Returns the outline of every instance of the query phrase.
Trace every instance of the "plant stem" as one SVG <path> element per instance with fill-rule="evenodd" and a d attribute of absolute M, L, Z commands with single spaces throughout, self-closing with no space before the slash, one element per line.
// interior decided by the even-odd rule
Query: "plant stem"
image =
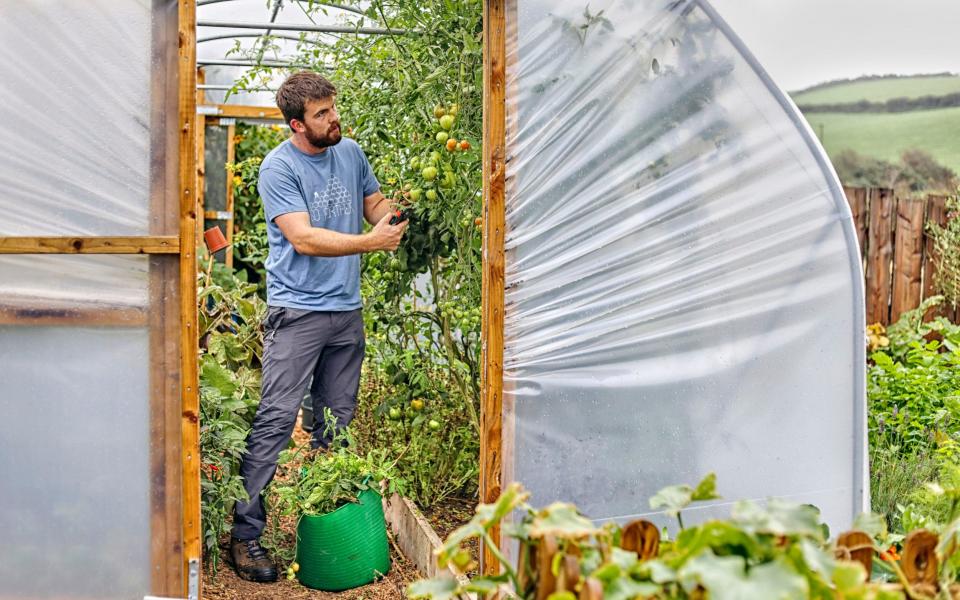
<path fill-rule="evenodd" d="M 487 531 L 484 531 L 483 536 L 483 540 L 487 547 L 494 556 L 502 565 L 510 578 L 515 590 L 519 593 L 520 589 L 519 583 L 516 572 L 494 542 Z"/>

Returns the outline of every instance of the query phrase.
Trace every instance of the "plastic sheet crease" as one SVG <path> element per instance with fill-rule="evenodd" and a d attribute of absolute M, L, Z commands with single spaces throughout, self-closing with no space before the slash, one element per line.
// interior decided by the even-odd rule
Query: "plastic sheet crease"
<path fill-rule="evenodd" d="M 707 3 L 693 0 L 650 1 L 516 0 L 516 43 L 508 43 L 504 399 L 506 479 L 522 481 L 537 502 L 572 501 L 597 521 L 649 514 L 648 498 L 665 485 L 695 482 L 713 470 L 726 500 L 781 496 L 818 505 L 829 524 L 843 527 L 864 507 L 864 368 L 862 276 L 850 214 L 833 171 L 794 108 Z M 697 508 L 700 519 L 727 512 L 725 500 Z"/>

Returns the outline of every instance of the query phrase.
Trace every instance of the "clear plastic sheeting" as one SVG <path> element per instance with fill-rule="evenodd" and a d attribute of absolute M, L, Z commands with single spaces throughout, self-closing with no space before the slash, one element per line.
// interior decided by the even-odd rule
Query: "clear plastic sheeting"
<path fill-rule="evenodd" d="M 7 598 L 77 598 L 122 599 L 141 598 L 151 590 L 150 547 L 150 489 L 148 392 L 149 336 L 146 329 L 0 326 L 0 478 L 3 482 L 3 508 L 0 519 L 3 542 L 0 546 L 0 596 Z"/>
<path fill-rule="evenodd" d="M 532 491 L 534 504 L 571 500 L 596 521 L 651 517 L 648 499 L 662 486 L 696 482 L 710 471 L 716 472 L 723 500 L 689 510 L 689 519 L 728 514 L 730 500 L 778 496 L 817 505 L 830 525 L 844 527 L 865 506 L 863 293 L 859 256 L 849 210 L 831 168 L 796 111 L 707 4 L 695 1 L 565 0 L 518 0 L 514 20 L 517 43 L 508 42 L 507 108 L 506 287 L 504 374 L 504 478 L 519 481 Z"/>
<path fill-rule="evenodd" d="M 141 255 L 8 255 L 0 254 L 0 309 L 6 304 L 38 308 L 51 307 L 112 307 L 145 309 L 148 301 L 148 258 Z"/>
<path fill-rule="evenodd" d="M 0 181 L 0 235 L 144 235 L 148 230 L 151 154 L 151 68 L 152 10 L 150 0 L 92 0 L 81 2 L 30 1 L 0 2 L 0 37 L 4 59 L 0 64 L 0 87 L 4 90 L 0 107 Z"/>

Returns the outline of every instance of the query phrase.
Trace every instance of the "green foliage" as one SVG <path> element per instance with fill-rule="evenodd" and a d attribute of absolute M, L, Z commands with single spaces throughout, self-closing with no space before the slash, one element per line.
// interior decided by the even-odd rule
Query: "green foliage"
<path fill-rule="evenodd" d="M 852 150 L 862 155 L 889 162 L 897 163 L 903 151 L 915 149 L 929 153 L 936 162 L 956 173 L 960 171 L 960 147 L 957 143 L 957 124 L 960 117 L 960 107 L 947 108 L 896 113 L 810 113 L 804 115 L 830 156 L 835 161 L 843 150 Z M 953 192 L 956 187 L 948 187 L 939 191 Z"/>
<path fill-rule="evenodd" d="M 906 195 L 916 192 L 949 190 L 955 187 L 957 179 L 956 172 L 939 164 L 933 156 L 923 150 L 909 149 L 902 152 L 897 163 L 860 154 L 850 149 L 845 149 L 831 157 L 838 176 L 845 185 L 860 187 L 875 187 L 894 188 L 899 193 Z"/>
<path fill-rule="evenodd" d="M 941 317 L 924 322 L 923 315 L 941 301 L 941 297 L 932 297 L 915 310 L 906 313 L 882 335 L 873 335 L 879 349 L 871 355 L 872 365 L 868 372 L 868 417 L 871 469 L 872 509 L 886 516 L 892 529 L 902 530 L 908 522 L 925 519 L 944 521 L 947 508 L 941 499 L 923 491 L 923 483 L 948 478 L 960 459 L 960 327 Z"/>
<path fill-rule="evenodd" d="M 342 18 L 350 24 L 416 30 L 416 34 L 393 36 L 344 36 L 318 44 L 306 33 L 296 63 L 310 65 L 333 81 L 338 89 L 337 104 L 345 134 L 354 138 L 365 151 L 386 196 L 407 206 L 412 218 L 398 252 L 368 254 L 363 256 L 361 291 L 364 300 L 368 358 L 360 409 L 353 429 L 363 447 L 382 447 L 393 453 L 399 471 L 410 480 L 410 494 L 423 507 L 454 493 L 473 493 L 476 489 L 479 419 L 481 236 L 476 221 L 481 213 L 482 35 L 482 4 L 477 0 L 467 2 L 376 0 L 370 3 L 354 0 L 341 3 L 363 13 L 345 12 Z M 266 247 L 262 211 L 253 194 L 258 160 L 276 141 L 261 130 L 240 130 L 250 149 L 238 147 L 236 171 L 244 185 L 238 188 L 237 216 L 242 228 L 235 241 L 242 264 L 261 269 Z M 238 87 L 256 86 L 273 70 L 257 66 L 238 81 Z M 300 4 L 310 14 L 326 10 L 321 3 Z M 416 399 L 427 407 L 414 416 L 407 410 Z M 454 150 L 446 149 L 450 139 L 458 140 Z M 400 419 L 390 419 L 391 410 L 400 412 Z M 256 208 L 244 217 L 246 205 Z M 258 48 L 249 57 L 261 55 Z"/>
<path fill-rule="evenodd" d="M 370 451 L 363 455 L 359 454 L 348 429 L 336 429 L 336 419 L 329 410 L 325 409 L 324 420 L 327 430 L 335 434 L 329 451 L 316 451 L 291 472 L 286 469 L 302 452 L 307 451 L 306 446 L 282 452 L 279 458 L 279 467 L 284 477 L 275 479 L 268 491 L 269 503 L 283 516 L 317 515 L 326 514 L 347 503 L 357 502 L 359 494 L 369 489 L 380 490 L 381 482 L 388 482 L 390 492 L 402 487 L 395 476 L 392 463 L 384 457 L 382 452 Z"/>
<path fill-rule="evenodd" d="M 926 96 L 938 96 L 956 93 L 960 93 L 960 77 L 950 73 L 929 74 L 931 75 L 905 76 L 892 75 L 886 76 L 865 76 L 850 80 L 843 79 L 824 83 L 799 91 L 790 93 L 797 105 L 839 103 L 853 103 L 863 100 L 874 102 L 882 102 L 898 98 L 920 98 Z"/>
<path fill-rule="evenodd" d="M 200 391 L 201 513 L 205 555 L 215 573 L 219 563 L 218 540 L 228 529 L 227 521 L 235 502 L 248 499 L 239 473 L 240 458 L 246 449 L 245 443 L 260 397 L 260 362 L 262 351 L 260 324 L 267 308 L 256 294 L 256 285 L 247 283 L 224 266 L 220 265 L 200 278 L 198 292 L 201 347 L 199 371 Z"/>
<path fill-rule="evenodd" d="M 947 224 L 943 226 L 936 223 L 929 223 L 927 227 L 929 233 L 934 242 L 934 247 L 937 253 L 934 262 L 936 268 L 934 281 L 937 288 L 944 297 L 947 303 L 955 307 L 960 306 L 960 199 L 956 197 L 948 199 L 949 217 Z"/>
<path fill-rule="evenodd" d="M 258 284 L 261 295 L 265 293 L 264 266 L 268 251 L 265 216 L 257 188 L 260 164 L 265 156 L 288 136 L 289 130 L 278 125 L 270 126 L 242 124 L 236 126 L 235 147 L 235 163 L 226 165 L 227 170 L 232 176 L 227 185 L 233 185 L 235 230 L 233 239 L 234 267 L 245 271 L 248 281 Z"/>
<path fill-rule="evenodd" d="M 657 555 L 646 558 L 620 547 L 624 530 L 611 522 L 599 528 L 578 514 L 573 505 L 557 503 L 536 511 L 526 503 L 528 496 L 517 484 L 511 484 L 495 504 L 480 504 L 472 521 L 451 533 L 437 553 L 440 566 L 452 565 L 461 574 L 474 567 L 464 542 L 474 537 L 486 543 L 500 563 L 501 576 L 479 576 L 463 584 L 451 578 L 417 581 L 408 588 L 410 598 L 444 599 L 497 592 L 505 596 L 527 599 L 549 594 L 552 599 L 574 598 L 588 581 L 601 586 L 604 599 L 625 600 L 636 597 L 671 599 L 706 598 L 766 600 L 770 598 L 823 599 L 905 598 L 903 593 L 868 583 L 861 565 L 835 559 L 816 508 L 773 499 L 764 506 L 745 501 L 737 503 L 729 520 L 712 520 L 681 530 L 674 540 L 661 541 Z M 677 510 L 693 501 L 716 498 L 715 479 L 712 474 L 697 486 L 673 486 L 658 493 L 650 504 Z M 513 525 L 502 529 L 519 547 L 517 564 L 507 560 L 492 541 L 490 533 L 507 515 L 520 513 Z M 547 584 L 537 566 L 549 538 L 558 550 L 548 561 L 557 585 L 540 591 L 539 586 Z M 882 525 L 873 519 L 878 540 L 886 542 Z M 881 573 L 893 574 L 891 569 L 880 564 Z M 577 566 L 572 573 L 568 570 L 571 563 Z"/>
<path fill-rule="evenodd" d="M 412 351 L 405 355 L 411 360 L 410 367 L 404 366 L 404 370 L 394 370 L 392 376 L 370 361 L 364 370 L 357 412 L 352 428 L 360 446 L 366 448 L 381 448 L 395 458 L 398 476 L 407 483 L 406 494 L 420 506 L 428 507 L 452 495 L 475 495 L 479 460 L 479 441 L 472 423 L 463 408 L 465 402 L 445 369 L 411 361 L 419 356 Z M 431 420 L 439 425 L 431 429 Z"/>

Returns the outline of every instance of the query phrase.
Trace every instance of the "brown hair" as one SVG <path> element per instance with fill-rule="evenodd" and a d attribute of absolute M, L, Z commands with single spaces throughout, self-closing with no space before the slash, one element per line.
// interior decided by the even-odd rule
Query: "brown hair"
<path fill-rule="evenodd" d="M 276 99 L 277 105 L 289 125 L 294 118 L 303 122 L 305 107 L 308 101 L 315 100 L 323 100 L 335 96 L 337 92 L 335 86 L 329 81 L 320 75 L 310 71 L 300 71 L 287 78 L 277 91 Z"/>

